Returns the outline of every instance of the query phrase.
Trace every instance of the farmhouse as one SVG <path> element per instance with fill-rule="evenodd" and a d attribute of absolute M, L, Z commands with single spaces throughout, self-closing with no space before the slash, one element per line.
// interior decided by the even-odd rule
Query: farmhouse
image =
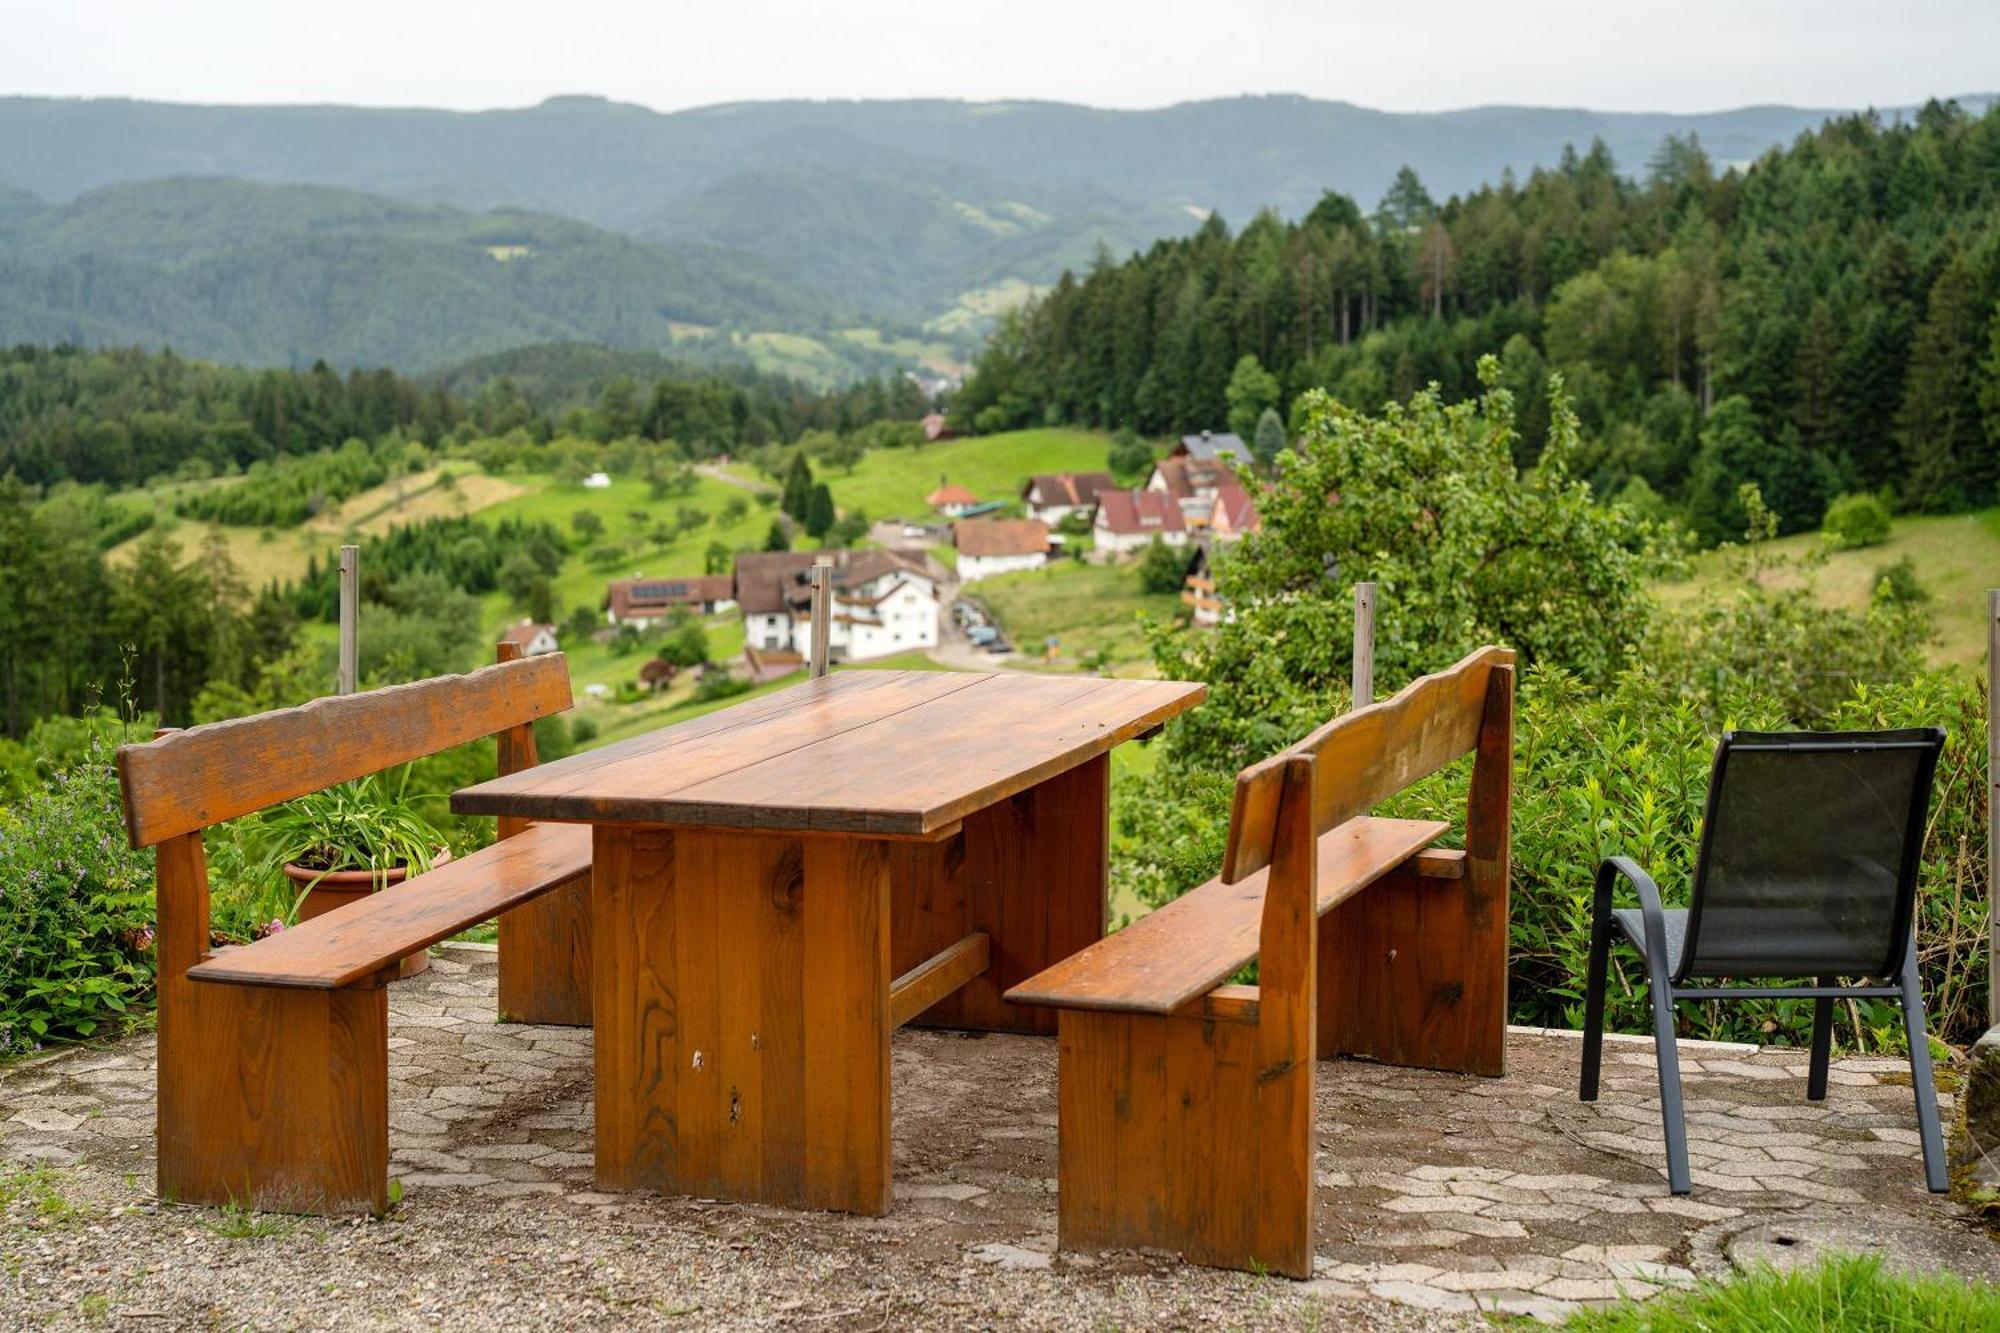
<path fill-rule="evenodd" d="M 988 576 L 1043 567 L 1046 562 L 1049 545 L 1048 525 L 1038 519 L 962 519 L 954 524 L 953 539 L 958 552 L 957 571 L 961 581 L 969 583 Z"/>
<path fill-rule="evenodd" d="M 950 426 L 945 415 L 936 411 L 923 417 L 920 424 L 927 442 L 936 442 L 956 438 L 958 433 Z"/>
<path fill-rule="evenodd" d="M 519 647 L 525 658 L 559 651 L 559 645 L 553 625 L 524 620 L 506 629 L 501 636 L 501 642 L 513 644 Z"/>
<path fill-rule="evenodd" d="M 1064 473 L 1035 475 L 1024 488 L 1022 498 L 1028 516 L 1054 526 L 1073 513 L 1094 511 L 1100 491 L 1115 489 L 1116 482 L 1107 473 Z"/>
<path fill-rule="evenodd" d="M 728 575 L 670 578 L 634 578 L 615 580 L 609 583 L 606 596 L 607 620 L 614 625 L 629 623 L 641 629 L 665 620 L 675 611 L 683 609 L 705 614 L 728 610 L 734 605 L 733 578 Z"/>
<path fill-rule="evenodd" d="M 933 509 L 949 517 L 957 518 L 980 504 L 978 497 L 965 487 L 947 484 L 941 479 L 940 487 L 926 497 L 926 503 Z"/>
<path fill-rule="evenodd" d="M 1175 500 L 1191 530 L 1212 530 L 1227 541 L 1255 529 L 1259 521 L 1251 497 L 1227 462 L 1221 458 L 1201 459 L 1191 455 L 1175 454 L 1156 462 L 1145 489 L 1164 494 Z"/>
<path fill-rule="evenodd" d="M 1093 536 L 1095 549 L 1120 554 L 1141 549 L 1157 538 L 1171 546 L 1184 546 L 1188 539 L 1187 524 L 1181 509 L 1164 491 L 1148 490 L 1135 491 L 1116 490 L 1100 492 Z"/>
<path fill-rule="evenodd" d="M 808 651 L 811 643 L 810 568 L 821 560 L 832 567 L 832 621 L 828 634 L 830 656 L 836 660 L 863 660 L 938 644 L 938 581 L 923 556 L 885 550 L 745 553 L 735 558 L 735 595 L 743 613 L 747 646 L 763 653 Z"/>

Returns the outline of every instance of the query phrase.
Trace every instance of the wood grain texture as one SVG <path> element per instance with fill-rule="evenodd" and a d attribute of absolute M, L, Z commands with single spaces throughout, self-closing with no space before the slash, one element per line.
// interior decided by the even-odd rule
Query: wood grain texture
<path fill-rule="evenodd" d="M 549 1025 L 589 1026 L 591 1021 L 590 963 L 590 900 L 587 882 L 580 878 L 500 915 L 498 922 L 498 1015 L 501 1021 Z M 498 771 L 503 776 L 534 767 L 540 760 L 532 723 L 507 728 L 496 736 Z M 499 838 L 509 838 L 530 827 L 530 821 L 505 815 L 496 821 Z M 519 660 L 523 654 L 520 644 L 501 642 L 496 649 L 499 662 Z"/>
<path fill-rule="evenodd" d="M 228 949 L 192 968 L 187 975 L 196 981 L 311 989 L 333 989 L 366 981 L 387 964 L 551 890 L 586 879 L 590 869 L 590 831 L 563 825 L 539 825 L 330 913 L 244 946 Z"/>
<path fill-rule="evenodd" d="M 134 846 L 146 846 L 491 734 L 501 729 L 565 710 L 572 704 L 566 660 L 558 653 L 490 666 L 465 676 L 447 676 L 350 695 L 318 699 L 303 706 L 193 727 L 143 744 L 120 746 L 117 759 L 129 838 Z"/>
<path fill-rule="evenodd" d="M 1213 879 L 1089 948 L 1065 958 L 1009 990 L 1006 997 L 1018 1004 L 1169 1014 L 1210 991 L 1259 955 L 1269 875 L 1267 868 L 1234 885 Z M 1324 913 L 1422 850 L 1449 828 L 1444 822 L 1385 819 L 1366 816 L 1351 820 L 1316 840 L 1317 911 Z"/>
<path fill-rule="evenodd" d="M 892 854 L 892 884 L 899 968 L 944 947 L 964 933 L 979 931 L 992 936 L 992 966 L 919 1019 L 933 1026 L 1053 1035 L 1057 1024 L 1053 1012 L 1012 1002 L 1006 990 L 1103 938 L 1107 908 L 1109 841 L 1109 759 L 1101 755 L 967 818 L 961 836 L 931 851 L 926 864 L 923 849 L 899 848 Z"/>
<path fill-rule="evenodd" d="M 991 957 L 990 936 L 977 931 L 897 977 L 891 985 L 891 1025 L 898 1028 L 988 969 Z"/>
<path fill-rule="evenodd" d="M 1318 1052 L 1323 1057 L 1362 1055 L 1388 1063 L 1497 1077 L 1504 1074 L 1509 931 L 1507 895 L 1512 741 L 1512 667 L 1491 670 L 1483 705 L 1467 813 L 1467 852 L 1449 860 L 1419 858 L 1321 919 Z M 1447 874 L 1426 873 L 1434 864 Z"/>
<path fill-rule="evenodd" d="M 1277 755 L 1243 771 L 1237 781 L 1222 878 L 1232 884 L 1268 864 L 1280 769 L 1287 756 L 1305 754 L 1318 758 L 1322 777 L 1316 797 L 1315 825 L 1323 832 L 1371 809 L 1381 801 L 1442 768 L 1476 747 L 1485 710 L 1489 672 L 1512 664 L 1512 651 L 1490 647 L 1477 650 L 1446 671 L 1421 677 L 1390 698 L 1336 718 Z"/>
<path fill-rule="evenodd" d="M 1198 1016 L 1064 1010 L 1059 1040 L 1059 1243 L 1064 1249 L 1160 1248 L 1207 1265 L 1309 1278 L 1314 1187 L 1312 1126 L 1313 916 L 1317 909 L 1309 756 L 1291 759 L 1278 811 L 1278 855 L 1265 919 L 1269 984 L 1261 988 L 1255 1022 L 1225 1022 Z M 1247 998 L 1231 989 L 1217 1001 L 1240 1009 Z"/>
<path fill-rule="evenodd" d="M 605 825 L 597 828 L 592 879 L 598 1184 L 604 1189 L 647 1189 L 880 1214 L 889 1204 L 889 1051 L 888 853 L 867 842 Z"/>
<path fill-rule="evenodd" d="M 310 992 L 202 986 L 185 975 L 206 946 L 207 904 L 207 880 L 200 833 L 188 833 L 161 843 L 155 863 L 160 905 L 158 968 L 157 1177 L 161 1198 L 212 1205 L 237 1204 L 262 1210 L 322 1213 L 379 1213 L 387 1208 L 387 1118 L 386 993 L 380 989 Z"/>
<path fill-rule="evenodd" d="M 1003 674 L 856 671 L 807 683 L 723 713 L 463 790 L 452 797 L 455 812 L 583 822 L 622 821 L 656 824 L 916 837 L 939 836 L 953 824 L 1090 759 L 1192 707 L 1206 694 L 1201 684 Z"/>

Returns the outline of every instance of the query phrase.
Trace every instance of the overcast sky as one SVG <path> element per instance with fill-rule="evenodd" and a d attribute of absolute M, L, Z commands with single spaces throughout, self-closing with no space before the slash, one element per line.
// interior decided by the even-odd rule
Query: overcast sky
<path fill-rule="evenodd" d="M 593 93 L 664 109 L 773 97 L 1043 99 L 1140 108 L 1241 93 L 1292 92 L 1395 110 L 1429 110 L 1502 103 L 1695 112 L 1769 101 L 1822 107 L 1899 104 L 2000 87 L 2000 0 L 1368 0 L 587 0 L 0 0 L 0 94 L 111 95 L 194 102 L 326 102 L 478 108 L 528 105 L 556 93 Z"/>

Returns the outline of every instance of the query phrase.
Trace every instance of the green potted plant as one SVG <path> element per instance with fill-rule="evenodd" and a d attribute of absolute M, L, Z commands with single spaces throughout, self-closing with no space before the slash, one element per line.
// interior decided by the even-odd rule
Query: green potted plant
<path fill-rule="evenodd" d="M 263 812 L 251 831 L 267 875 L 279 871 L 294 887 L 291 921 L 309 920 L 443 864 L 452 859 L 443 834 L 414 809 L 407 791 L 410 767 L 406 764 L 393 784 L 381 773 L 301 797 Z M 399 977 L 414 976 L 428 966 L 427 954 L 420 952 L 402 960 Z"/>

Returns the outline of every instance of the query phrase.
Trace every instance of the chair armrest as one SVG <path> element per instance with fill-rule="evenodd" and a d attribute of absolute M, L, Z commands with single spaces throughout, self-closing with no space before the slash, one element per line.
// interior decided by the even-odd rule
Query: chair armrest
<path fill-rule="evenodd" d="M 1648 957 L 1664 967 L 1668 960 L 1663 907 L 1657 886 L 1648 873 L 1629 857 L 1615 855 L 1601 863 L 1596 879 L 1594 909 L 1599 919 L 1609 919 L 1613 886 L 1620 875 L 1632 883 L 1639 898 Z"/>

